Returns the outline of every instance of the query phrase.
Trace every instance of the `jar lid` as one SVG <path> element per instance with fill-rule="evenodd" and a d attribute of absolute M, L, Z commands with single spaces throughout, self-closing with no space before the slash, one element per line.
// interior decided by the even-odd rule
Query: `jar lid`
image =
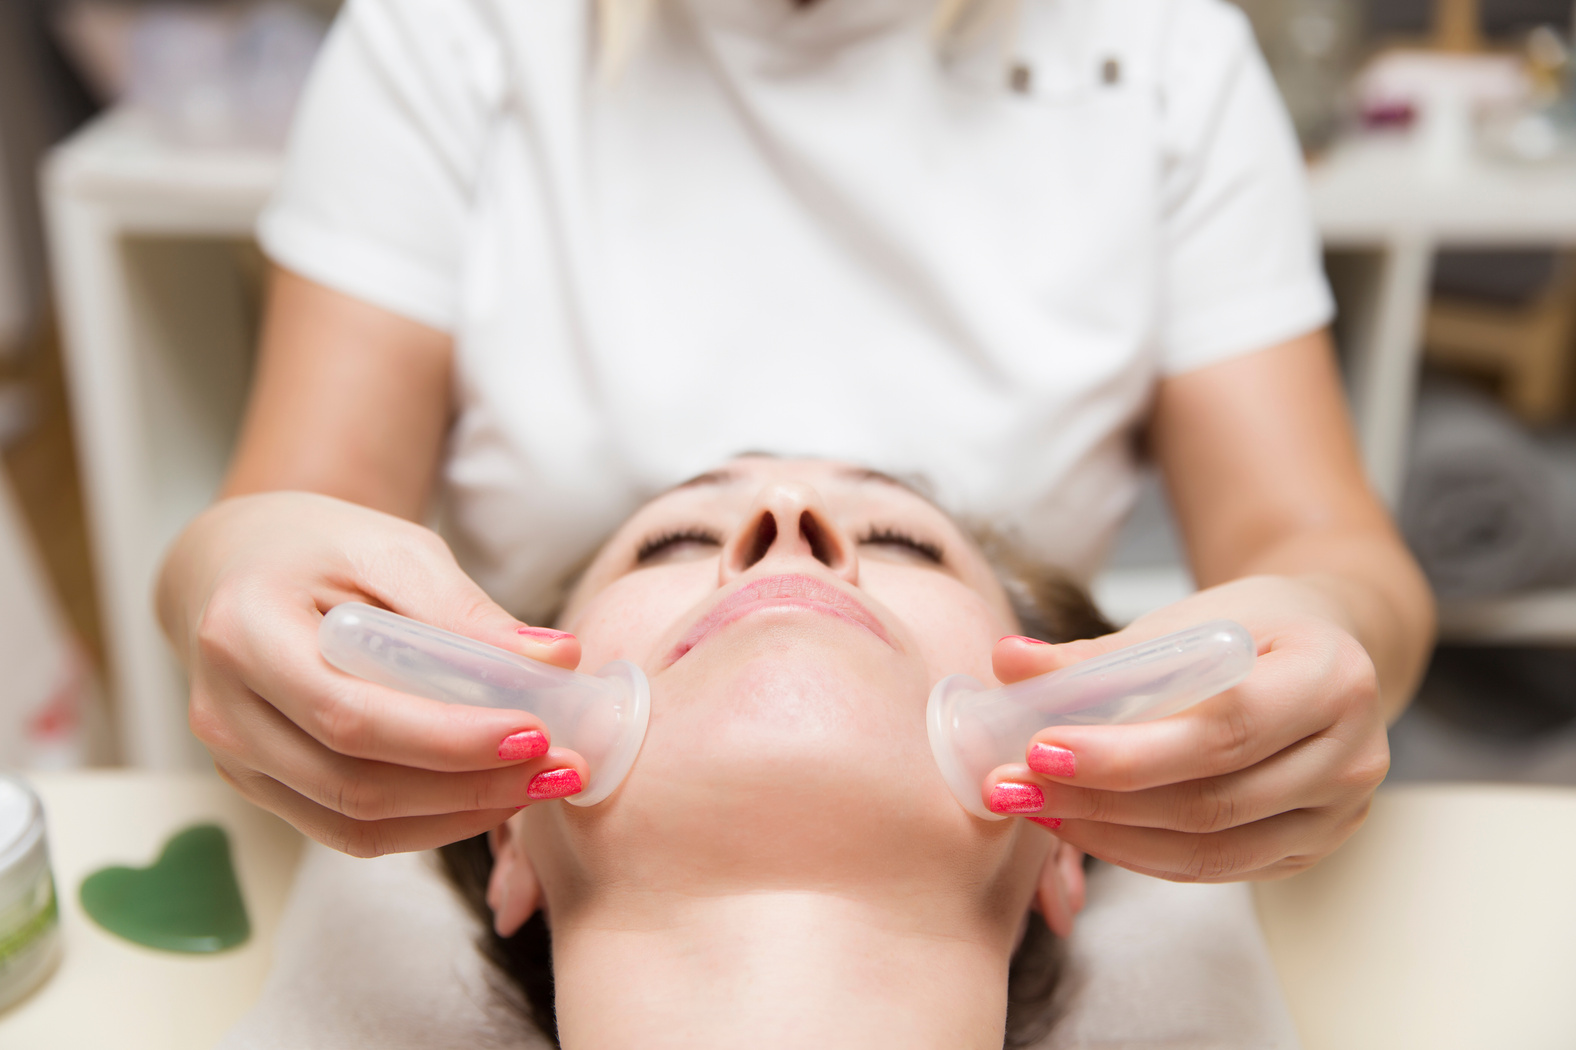
<path fill-rule="evenodd" d="M 26 783 L 14 777 L 0 774 L 0 873 L 4 873 L 36 847 L 43 834 L 43 817 L 42 808 L 36 795 Z"/>

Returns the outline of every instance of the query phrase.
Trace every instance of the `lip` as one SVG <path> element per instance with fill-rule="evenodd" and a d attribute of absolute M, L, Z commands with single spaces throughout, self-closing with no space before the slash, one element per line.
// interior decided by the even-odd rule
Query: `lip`
<path fill-rule="evenodd" d="M 865 629 L 890 646 L 894 644 L 879 620 L 856 599 L 839 589 L 815 578 L 800 574 L 782 574 L 758 579 L 737 590 L 722 600 L 686 632 L 669 656 L 667 663 L 671 665 L 711 633 L 752 613 L 767 608 L 801 608 L 837 617 Z"/>

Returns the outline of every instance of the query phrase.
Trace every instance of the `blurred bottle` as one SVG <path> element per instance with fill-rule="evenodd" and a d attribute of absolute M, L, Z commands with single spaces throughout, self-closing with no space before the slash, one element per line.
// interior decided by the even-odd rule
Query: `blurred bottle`
<path fill-rule="evenodd" d="M 1495 158 L 1527 163 L 1539 163 L 1576 157 L 1576 64 L 1572 59 L 1571 42 L 1552 26 L 1545 25 L 1534 28 L 1526 37 L 1523 59 L 1527 88 L 1524 97 L 1509 104 L 1486 108 L 1479 121 L 1479 143 L 1484 153 Z"/>
<path fill-rule="evenodd" d="M 196 8 L 159 5 L 142 12 L 133 23 L 129 35 L 125 86 L 127 102 L 156 120 L 165 131 L 180 139 L 202 142 L 224 141 L 232 135 L 235 123 L 226 67 L 229 53 L 229 29 L 217 14 Z"/>
<path fill-rule="evenodd" d="M 1572 68 L 1570 42 L 1552 26 L 1544 25 L 1535 28 L 1528 35 L 1526 43 L 1526 57 L 1528 74 L 1531 85 L 1531 101 L 1536 104 L 1551 104 L 1570 97 Z"/>
<path fill-rule="evenodd" d="M 324 37 L 326 25 L 300 7 L 284 3 L 267 3 L 254 8 L 238 25 L 230 46 L 231 71 L 238 111 L 246 134 L 261 141 L 282 143 L 286 137 L 295 106 Z"/>
<path fill-rule="evenodd" d="M 1363 18 L 1359 0 L 1236 0 L 1250 19 L 1305 152 L 1315 152 L 1330 143 L 1350 111 L 1349 83 L 1360 56 Z"/>
<path fill-rule="evenodd" d="M 202 145 L 241 144 L 276 146 L 283 142 L 295 104 L 326 30 L 322 19 L 298 4 L 274 0 L 260 4 L 195 6 L 186 4 L 154 4 L 137 14 L 129 31 L 126 51 L 124 96 L 129 103 L 150 116 L 171 138 Z"/>

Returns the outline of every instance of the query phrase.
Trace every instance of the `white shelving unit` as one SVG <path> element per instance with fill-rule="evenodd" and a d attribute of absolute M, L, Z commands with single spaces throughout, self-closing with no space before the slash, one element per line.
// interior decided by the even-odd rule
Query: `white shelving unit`
<path fill-rule="evenodd" d="M 1348 383 L 1367 470 L 1380 494 L 1394 507 L 1402 487 L 1434 256 L 1440 249 L 1534 247 L 1576 244 L 1576 161 L 1524 166 L 1465 154 L 1445 160 L 1418 135 L 1385 135 L 1343 141 L 1309 169 L 1313 209 L 1327 248 L 1349 255 L 1341 291 L 1346 311 Z M 1491 644 L 1576 644 L 1576 592 L 1576 588 L 1440 603 L 1440 636 L 1449 642 Z M 1126 619 L 1185 595 L 1186 576 L 1173 566 L 1111 571 L 1096 582 L 1096 594 L 1118 619 Z"/>
<path fill-rule="evenodd" d="M 152 587 L 159 560 L 179 528 L 212 499 L 230 451 L 249 379 L 254 320 L 237 266 L 237 248 L 249 241 L 256 217 L 279 176 L 280 158 L 269 152 L 173 148 L 128 114 L 111 112 L 54 150 L 45 163 L 44 196 L 53 277 L 109 662 L 108 677 L 116 699 L 122 757 L 133 766 L 170 769 L 193 765 L 201 754 L 185 727 L 183 677 L 167 650 L 152 612 Z"/>
<path fill-rule="evenodd" d="M 1534 247 L 1576 244 L 1576 160 L 1530 165 L 1487 159 L 1468 153 L 1443 164 L 1418 137 L 1387 136 L 1347 141 L 1310 170 L 1314 209 L 1328 248 L 1368 251 L 1372 276 L 1349 287 L 1356 311 L 1351 327 L 1350 382 L 1358 429 L 1369 472 L 1380 492 L 1394 506 L 1401 490 L 1418 373 L 1420 339 L 1435 255 L 1440 249 Z M 1576 644 L 1576 588 L 1485 599 L 1442 601 L 1440 631 L 1442 640 L 1491 644 Z"/>
<path fill-rule="evenodd" d="M 83 474 L 124 759 L 143 768 L 177 768 L 201 758 L 184 727 L 182 680 L 151 615 L 151 589 L 161 554 L 180 527 L 211 499 L 228 457 L 245 394 L 255 320 L 235 260 L 280 172 L 280 157 L 265 151 L 182 148 L 167 143 L 128 114 L 111 112 L 56 149 L 46 164 L 44 187 L 54 277 Z M 1467 160 L 1449 175 L 1431 169 L 1414 141 L 1400 138 L 1347 143 L 1311 171 L 1315 213 L 1330 247 L 1362 253 L 1354 284 L 1356 308 L 1350 382 L 1368 469 L 1382 493 L 1393 501 L 1400 488 L 1417 368 L 1418 336 L 1427 299 L 1432 255 L 1439 247 L 1576 244 L 1576 165 L 1518 168 Z M 1446 637 L 1490 642 L 1576 643 L 1576 590 L 1446 605 L 1442 623 Z M 1112 571 L 1096 582 L 1096 594 L 1123 620 L 1187 594 L 1192 583 L 1176 565 Z"/>

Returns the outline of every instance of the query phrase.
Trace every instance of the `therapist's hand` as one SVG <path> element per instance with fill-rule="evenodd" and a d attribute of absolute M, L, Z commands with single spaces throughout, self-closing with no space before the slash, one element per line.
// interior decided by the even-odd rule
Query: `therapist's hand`
<path fill-rule="evenodd" d="M 996 675 L 1009 683 L 1216 618 L 1231 618 L 1246 627 L 1257 641 L 1259 657 L 1252 674 L 1237 687 L 1170 718 L 1132 725 L 1057 727 L 1038 733 L 1022 763 L 997 767 L 982 786 L 988 804 L 998 783 L 1030 785 L 1043 794 L 1043 806 L 1033 812 L 1034 792 L 1009 788 L 997 797 L 1017 799 L 1018 806 L 997 808 L 1034 817 L 1069 844 L 1124 868 L 1175 881 L 1213 882 L 1282 877 L 1303 870 L 1335 849 L 1361 824 L 1390 760 L 1376 674 L 1368 655 L 1342 622 L 1342 609 L 1314 584 L 1282 577 L 1252 577 L 1217 586 L 1140 619 L 1123 631 L 1095 640 L 1048 646 L 1008 637 L 993 652 Z"/>
<path fill-rule="evenodd" d="M 464 574 L 437 534 L 409 521 L 327 496 L 293 491 L 235 497 L 216 504 L 193 522 L 175 543 L 166 562 L 158 595 L 160 618 L 191 680 L 189 715 L 192 730 L 212 754 L 216 768 L 244 796 L 331 847 L 360 857 L 429 848 L 488 831 L 524 805 L 579 789 L 573 775 L 588 778 L 585 762 L 573 751 L 551 747 L 542 723 L 523 712 L 454 706 L 397 692 L 337 671 L 318 655 L 317 632 L 323 613 L 343 601 L 363 601 L 560 667 L 575 668 L 581 649 L 574 636 L 525 626 L 498 607 Z"/>

